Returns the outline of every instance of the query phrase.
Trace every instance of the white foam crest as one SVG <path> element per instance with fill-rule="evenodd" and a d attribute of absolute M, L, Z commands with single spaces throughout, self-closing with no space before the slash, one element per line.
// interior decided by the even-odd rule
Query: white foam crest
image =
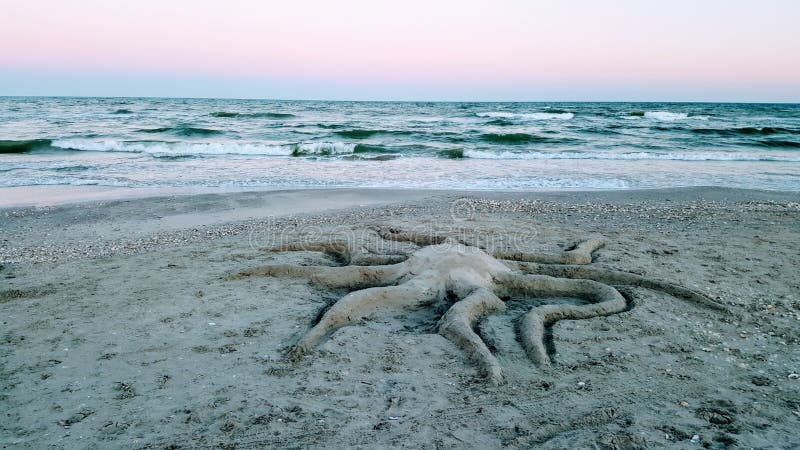
<path fill-rule="evenodd" d="M 94 186 L 127 187 L 131 186 L 127 182 L 110 179 L 101 179 L 66 177 L 34 177 L 30 178 L 11 178 L 0 180 L 0 187 L 16 187 L 27 186 L 50 185 Z"/>
<path fill-rule="evenodd" d="M 51 145 L 64 149 L 104 152 L 118 152 L 141 153 L 157 156 L 239 155 L 264 156 L 321 155 L 348 154 L 353 152 L 356 144 L 338 143 L 317 143 L 283 144 L 215 142 L 207 143 L 161 142 L 135 142 L 115 140 L 60 140 L 54 141 Z"/>
<path fill-rule="evenodd" d="M 466 150 L 463 155 L 468 158 L 502 160 L 512 159 L 523 160 L 552 160 L 565 159 L 588 160 L 663 160 L 686 161 L 763 161 L 786 162 L 800 162 L 800 156 L 753 154 L 744 154 L 732 152 L 708 152 L 686 153 L 682 152 L 658 153 L 639 152 L 619 153 L 560 152 L 496 152 L 477 150 Z"/>
<path fill-rule="evenodd" d="M 307 143 L 297 144 L 295 153 L 301 155 L 329 155 L 350 154 L 354 151 L 356 144 L 336 142 L 317 142 L 313 143 Z"/>
<path fill-rule="evenodd" d="M 686 113 L 679 113 L 664 111 L 648 111 L 643 114 L 645 118 L 653 120 L 669 122 L 689 119 L 691 117 Z M 694 116 L 690 119 L 708 120 L 708 116 Z"/>
<path fill-rule="evenodd" d="M 544 112 L 530 113 L 517 113 L 498 111 L 500 112 L 480 112 L 476 114 L 480 117 L 497 118 L 524 119 L 522 120 L 568 120 L 574 118 L 574 113 L 569 112 L 559 113 L 548 113 Z"/>

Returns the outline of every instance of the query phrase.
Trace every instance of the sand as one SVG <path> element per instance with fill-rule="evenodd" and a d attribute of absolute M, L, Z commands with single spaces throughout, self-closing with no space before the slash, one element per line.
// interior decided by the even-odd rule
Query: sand
<path fill-rule="evenodd" d="M 529 193 L 344 190 L 231 193 L 123 199 L 0 209 L 0 412 L 0 443 L 5 448 L 261 448 L 265 447 L 520 448 L 790 448 L 800 446 L 800 276 L 800 195 L 791 193 L 705 188 L 640 191 Z M 595 253 L 596 265 L 676 282 L 709 295 L 730 308 L 726 314 L 643 288 L 623 288 L 633 307 L 613 316 L 558 322 L 552 328 L 553 366 L 539 368 L 528 359 L 516 337 L 517 321 L 530 305 L 549 301 L 509 300 L 507 309 L 482 321 L 477 329 L 503 368 L 505 383 L 494 387 L 479 378 L 477 369 L 458 347 L 434 331 L 443 310 L 430 308 L 341 328 L 305 357 L 289 361 L 283 353 L 312 326 L 322 310 L 345 293 L 313 287 L 306 279 L 252 278 L 230 280 L 231 274 L 264 264 L 336 265 L 336 261 L 318 252 L 264 253 L 260 247 L 332 237 L 357 239 L 373 224 L 461 238 L 491 249 L 558 252 L 586 236 L 604 236 L 607 245 Z"/>

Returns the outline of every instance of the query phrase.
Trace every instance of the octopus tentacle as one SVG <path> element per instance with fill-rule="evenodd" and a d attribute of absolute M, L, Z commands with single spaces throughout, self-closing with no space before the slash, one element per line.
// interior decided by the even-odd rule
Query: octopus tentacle
<path fill-rule="evenodd" d="M 542 275 L 528 275 L 506 274 L 498 276 L 495 280 L 507 293 L 517 292 L 536 297 L 569 297 L 587 300 L 592 303 L 585 305 L 565 305 L 551 304 L 535 307 L 525 314 L 520 324 L 520 339 L 523 347 L 531 360 L 537 365 L 549 365 L 551 361 L 545 347 L 544 338 L 545 328 L 559 320 L 568 319 L 583 319 L 614 314 L 624 311 L 628 307 L 625 298 L 611 286 L 591 280 L 558 278 Z"/>
<path fill-rule="evenodd" d="M 351 263 L 353 253 L 347 243 L 335 241 L 330 242 L 313 242 L 297 244 L 286 244 L 273 247 L 263 248 L 262 251 L 273 253 L 292 251 L 310 251 L 321 252 L 331 257 L 343 265 L 347 265 Z"/>
<path fill-rule="evenodd" d="M 524 263 L 517 266 L 522 273 L 547 275 L 555 277 L 575 279 L 586 279 L 619 286 L 626 285 L 640 287 L 656 291 L 660 291 L 714 310 L 727 312 L 728 308 L 704 294 L 694 290 L 669 282 L 654 279 L 631 273 L 598 267 L 590 267 L 574 265 L 566 265 L 562 266 Z"/>
<path fill-rule="evenodd" d="M 444 236 L 401 231 L 395 228 L 384 226 L 376 226 L 372 228 L 383 240 L 402 242 L 407 242 L 415 244 L 422 247 L 443 244 L 448 238 Z"/>
<path fill-rule="evenodd" d="M 404 254 L 374 254 L 359 246 L 351 245 L 345 242 L 335 241 L 330 242 L 314 242 L 298 244 L 287 244 L 273 247 L 263 248 L 262 251 L 273 253 L 292 251 L 308 251 L 321 252 L 332 258 L 342 266 L 351 265 L 371 266 L 372 265 L 389 265 L 399 263 L 409 258 Z"/>
<path fill-rule="evenodd" d="M 309 278 L 311 282 L 319 286 L 332 289 L 361 289 L 394 284 L 402 275 L 401 266 L 397 264 L 386 266 L 344 266 L 340 267 L 318 266 L 268 265 L 245 270 L 227 277 L 227 279 L 232 280 L 254 277 L 301 278 Z"/>
<path fill-rule="evenodd" d="M 579 243 L 573 248 L 560 254 L 533 253 L 523 252 L 497 252 L 493 253 L 494 258 L 516 261 L 549 264 L 590 264 L 592 261 L 592 253 L 598 249 L 604 246 L 604 241 L 597 239 L 591 239 Z"/>
<path fill-rule="evenodd" d="M 366 255 L 361 255 L 353 258 L 352 263 L 363 266 L 373 266 L 392 265 L 400 263 L 408 259 L 408 255 L 396 254 L 381 255 L 379 254 L 368 254 Z"/>
<path fill-rule="evenodd" d="M 462 349 L 467 355 L 472 360 L 478 365 L 482 374 L 490 383 L 497 384 L 501 383 L 503 378 L 500 364 L 480 337 L 473 331 L 473 326 L 483 317 L 492 313 L 504 311 L 506 307 L 502 301 L 488 289 L 481 288 L 474 291 L 453 305 L 440 320 L 437 326 L 439 333 Z"/>
<path fill-rule="evenodd" d="M 339 328 L 366 318 L 376 317 L 416 308 L 444 297 L 444 285 L 441 281 L 428 277 L 421 276 L 397 286 L 369 288 L 352 292 L 343 297 L 332 306 L 321 318 L 318 323 L 311 328 L 292 349 L 294 355 L 306 353 L 318 345 L 325 336 Z"/>

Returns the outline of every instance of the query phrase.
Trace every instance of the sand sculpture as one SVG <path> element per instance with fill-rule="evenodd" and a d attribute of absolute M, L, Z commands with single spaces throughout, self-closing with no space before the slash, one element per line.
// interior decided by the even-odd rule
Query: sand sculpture
<path fill-rule="evenodd" d="M 491 383 L 502 383 L 503 376 L 500 364 L 473 327 L 487 315 L 505 310 L 505 300 L 513 296 L 532 298 L 573 298 L 581 300 L 582 304 L 546 304 L 534 307 L 521 317 L 518 328 L 519 340 L 533 364 L 551 365 L 551 357 L 545 344 L 545 331 L 559 320 L 585 319 L 619 313 L 631 307 L 630 303 L 614 286 L 633 286 L 662 291 L 679 298 L 722 311 L 726 308 L 702 293 L 671 283 L 630 273 L 592 266 L 592 254 L 604 245 L 601 239 L 586 240 L 559 254 L 508 252 L 491 253 L 449 237 L 405 232 L 389 227 L 374 227 L 373 231 L 384 240 L 412 243 L 419 247 L 408 254 L 372 254 L 359 245 L 342 242 L 327 242 L 286 245 L 264 249 L 270 252 L 297 251 L 322 251 L 343 265 L 338 267 L 322 266 L 268 265 L 243 271 L 229 277 L 235 279 L 256 276 L 287 277 L 306 277 L 315 285 L 330 289 L 346 289 L 351 291 L 332 305 L 319 320 L 290 350 L 290 355 L 297 356 L 310 352 L 336 329 L 366 319 L 392 315 L 456 300 L 438 322 L 437 331 L 460 347 L 479 368 L 482 375 Z"/>

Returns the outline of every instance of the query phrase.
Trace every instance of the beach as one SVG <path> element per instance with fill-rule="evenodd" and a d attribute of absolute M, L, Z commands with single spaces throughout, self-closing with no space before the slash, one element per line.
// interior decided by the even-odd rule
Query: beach
<path fill-rule="evenodd" d="M 5 448 L 503 448 L 790 448 L 800 446 L 800 349 L 800 200 L 795 192 L 698 187 L 644 190 L 524 192 L 387 189 L 327 189 L 142 195 L 87 188 L 47 204 L 24 192 L 0 209 L 0 300 L 3 318 L 0 345 L 0 444 Z M 475 328 L 503 368 L 504 382 L 495 386 L 482 379 L 474 363 L 454 344 L 435 331 L 443 310 L 437 306 L 360 322 L 336 330 L 314 350 L 299 358 L 287 358 L 287 351 L 315 322 L 323 310 L 347 292 L 315 287 L 307 278 L 231 277 L 237 273 L 268 264 L 336 266 L 342 262 L 316 251 L 264 252 L 275 245 L 360 239 L 375 225 L 457 239 L 485 250 L 559 253 L 582 240 L 600 236 L 606 245 L 594 252 L 593 265 L 671 282 L 705 294 L 726 308 L 718 311 L 657 290 L 621 286 L 629 308 L 614 315 L 556 322 L 551 331 L 552 366 L 533 365 L 515 336 L 521 314 L 548 299 L 510 299 L 506 311 L 487 316 Z M 395 245 L 395 252 L 415 252 L 411 243 Z"/>
<path fill-rule="evenodd" d="M 81 449 L 552 449 L 565 450 L 714 449 L 800 449 L 800 57 L 800 2 L 552 2 L 235 2 L 47 2 L 31 0 L 4 5 L 0 49 L 0 450 Z"/>

